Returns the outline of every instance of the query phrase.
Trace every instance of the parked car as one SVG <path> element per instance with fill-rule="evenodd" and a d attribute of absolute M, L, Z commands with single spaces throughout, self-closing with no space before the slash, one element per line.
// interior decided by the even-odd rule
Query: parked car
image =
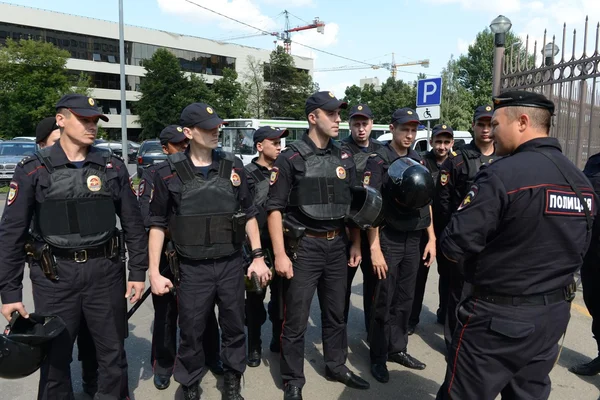
<path fill-rule="evenodd" d="M 0 142 L 0 182 L 3 184 L 7 184 L 12 179 L 17 163 L 27 156 L 33 155 L 37 149 L 37 144 L 33 141 L 22 140 L 24 141 L 11 140 L 9 141 Z"/>
<path fill-rule="evenodd" d="M 20 136 L 22 137 L 15 137 L 11 140 L 18 141 L 34 141 L 35 143 L 36 138 L 34 137 L 24 136 Z"/>
<path fill-rule="evenodd" d="M 109 149 L 115 154 L 119 156 L 124 158 L 122 150 L 122 143 L 115 141 L 106 141 L 95 144 L 96 147 L 101 148 Z M 137 149 L 129 143 L 128 147 L 127 156 L 128 163 L 135 163 L 137 154 Z"/>
<path fill-rule="evenodd" d="M 153 164 L 159 163 L 163 161 L 168 157 L 164 153 L 160 142 L 157 138 L 152 140 L 147 140 L 142 143 L 139 150 L 137 158 L 137 174 L 138 178 L 141 178 L 143 168 Z"/>

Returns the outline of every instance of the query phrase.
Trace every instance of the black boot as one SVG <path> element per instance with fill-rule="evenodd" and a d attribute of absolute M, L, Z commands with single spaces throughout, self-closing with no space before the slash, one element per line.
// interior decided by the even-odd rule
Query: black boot
<path fill-rule="evenodd" d="M 582 364 L 573 366 L 569 368 L 569 371 L 576 374 L 586 376 L 592 376 L 600 373 L 600 357 L 598 357 L 593 360 L 587 363 Z"/>
<path fill-rule="evenodd" d="M 223 393 L 222 400 L 245 400 L 241 395 L 241 374 L 231 371 L 226 371 L 224 377 L 224 382 Z"/>
<path fill-rule="evenodd" d="M 247 365 L 250 367 L 258 367 L 261 363 L 262 349 L 261 347 L 262 345 L 260 337 L 260 326 L 252 328 L 248 326 L 248 346 Z"/>
<path fill-rule="evenodd" d="M 190 386 L 184 386 L 182 385 L 183 392 L 183 396 L 184 400 L 200 400 L 199 383 L 197 383 Z"/>

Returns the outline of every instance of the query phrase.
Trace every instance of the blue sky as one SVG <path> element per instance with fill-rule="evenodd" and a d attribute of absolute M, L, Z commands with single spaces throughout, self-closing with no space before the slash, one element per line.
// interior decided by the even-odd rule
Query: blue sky
<path fill-rule="evenodd" d="M 391 61 L 391 52 L 395 53 L 396 64 L 423 59 L 430 59 L 430 67 L 426 69 L 420 66 L 401 67 L 397 78 L 413 81 L 419 71 L 431 76 L 438 76 L 450 57 L 465 53 L 478 32 L 484 29 L 500 13 L 512 19 L 513 31 L 524 38 L 526 34 L 541 41 L 546 27 L 549 35 L 562 33 L 562 23 L 567 22 L 567 32 L 583 29 L 585 16 L 590 15 L 590 36 L 595 39 L 595 28 L 600 18 L 600 0 L 503 0 L 499 1 L 465 0 L 374 0 L 370 1 L 344 0 L 189 0 L 268 31 L 283 31 L 284 19 L 281 13 L 286 8 L 293 16 L 289 19 L 292 26 L 304 25 L 316 16 L 326 23 L 324 35 L 313 30 L 291 35 L 294 41 L 349 58 L 375 64 Z M 124 0 L 124 17 L 127 24 L 220 40 L 255 33 L 249 28 L 208 12 L 183 0 Z M 11 3 L 118 22 L 118 0 L 99 1 L 79 0 L 18 0 Z M 346 86 L 359 83 L 360 78 L 377 76 L 382 82 L 390 75 L 388 70 L 361 69 L 355 70 L 315 73 L 315 79 L 323 90 L 330 90 L 342 97 Z M 304 47 L 292 44 L 292 54 L 315 57 L 315 69 L 352 65 L 357 63 L 310 50 Z M 274 37 L 264 36 L 237 40 L 231 42 L 267 49 L 274 49 Z M 588 44 L 588 54 L 593 51 L 592 44 Z"/>

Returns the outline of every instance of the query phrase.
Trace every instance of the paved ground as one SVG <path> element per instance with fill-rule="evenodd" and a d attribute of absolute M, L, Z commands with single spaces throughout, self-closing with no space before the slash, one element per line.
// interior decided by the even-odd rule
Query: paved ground
<path fill-rule="evenodd" d="M 304 389 L 304 398 L 325 400 L 334 399 L 354 400 L 389 399 L 404 399 L 417 400 L 434 398 L 443 379 L 445 371 L 443 331 L 442 326 L 435 323 L 435 310 L 437 306 L 437 273 L 434 265 L 427 288 L 421 322 L 409 343 L 409 352 L 427 364 L 425 371 L 412 371 L 390 362 L 390 383 L 381 385 L 370 376 L 367 344 L 366 346 L 362 309 L 362 278 L 360 273 L 355 277 L 349 327 L 349 354 L 348 363 L 353 370 L 371 382 L 371 389 L 367 391 L 348 389 L 341 384 L 325 381 L 320 322 L 320 313 L 317 300 L 313 301 L 307 335 L 305 361 L 307 384 Z M 595 400 L 599 398 L 600 376 L 585 378 L 569 373 L 566 369 L 573 364 L 590 360 L 595 354 L 595 345 L 590 332 L 590 320 L 579 292 L 572 308 L 572 316 L 561 357 L 551 374 L 553 385 L 551 399 Z M 150 345 L 153 314 L 152 304 L 149 299 L 130 320 L 130 335 L 126 343 L 129 364 L 131 399 L 141 400 L 154 399 L 161 400 L 182 398 L 179 385 L 174 382 L 166 391 L 158 391 L 153 387 L 150 359 Z M 243 392 L 246 399 L 272 400 L 282 398 L 281 385 L 279 374 L 279 356 L 265 349 L 263 353 L 263 364 L 257 368 L 248 368 L 245 374 Z M 38 373 L 27 378 L 13 381 L 0 380 L 0 400 L 32 400 L 36 398 Z M 208 373 L 202 381 L 203 399 L 220 399 L 221 380 Z M 73 362 L 72 373 L 77 400 L 90 399 L 81 390 L 81 370 L 78 362 Z M 24 286 L 25 304 L 29 311 L 33 311 L 30 282 L 27 271 Z M 263 328 L 264 342 L 270 341 L 270 325 L 268 321 Z"/>

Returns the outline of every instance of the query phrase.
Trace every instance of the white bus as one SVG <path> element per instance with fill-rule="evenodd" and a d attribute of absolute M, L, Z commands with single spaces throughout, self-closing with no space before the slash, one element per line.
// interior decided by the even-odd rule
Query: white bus
<path fill-rule="evenodd" d="M 226 151 L 232 152 L 243 160 L 244 165 L 250 163 L 252 159 L 258 155 L 253 143 L 253 135 L 255 130 L 263 126 L 271 126 L 282 129 L 287 129 L 290 133 L 288 137 L 282 140 L 282 149 L 285 145 L 301 138 L 308 128 L 308 122 L 282 119 L 226 119 L 227 125 L 222 127 L 221 140 L 221 146 Z M 388 132 L 389 132 L 389 125 L 374 125 L 372 130 L 371 137 L 376 138 Z M 350 135 L 349 127 L 347 122 L 342 122 L 340 127 L 338 140 L 342 140 Z"/>

